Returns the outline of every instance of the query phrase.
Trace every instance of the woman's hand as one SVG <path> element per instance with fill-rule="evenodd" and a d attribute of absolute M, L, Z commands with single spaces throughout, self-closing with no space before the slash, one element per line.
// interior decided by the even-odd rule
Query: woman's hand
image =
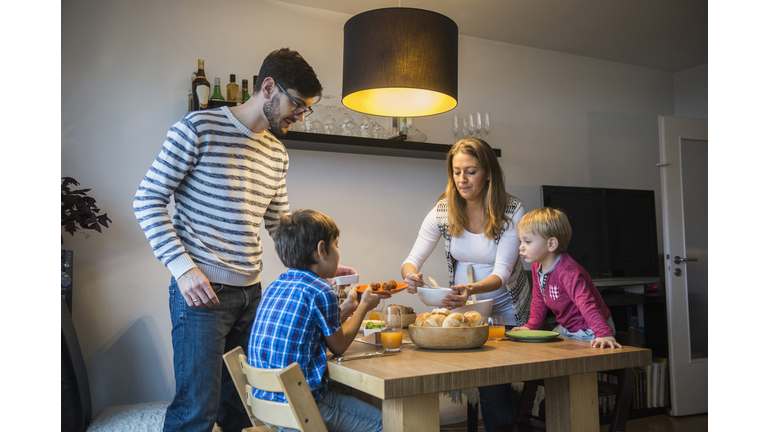
<path fill-rule="evenodd" d="M 447 309 L 451 310 L 466 305 L 467 299 L 469 295 L 469 290 L 470 286 L 466 284 L 451 286 L 451 289 L 457 292 L 459 294 L 446 294 L 446 298 L 442 302 Z"/>
<path fill-rule="evenodd" d="M 512 328 L 512 331 L 525 331 L 530 330 L 530 329 L 524 326 L 519 326 L 521 327 L 516 327 Z"/>
<path fill-rule="evenodd" d="M 411 273 L 409 272 L 404 279 L 404 282 L 408 284 L 407 291 L 408 293 L 413 294 L 417 293 L 417 288 L 425 285 L 423 279 L 423 273 Z"/>

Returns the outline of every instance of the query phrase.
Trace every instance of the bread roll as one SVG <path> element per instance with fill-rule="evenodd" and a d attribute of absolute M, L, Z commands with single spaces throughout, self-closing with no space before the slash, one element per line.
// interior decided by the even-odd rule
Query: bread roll
<path fill-rule="evenodd" d="M 430 318 L 423 322 L 423 327 L 440 327 L 440 326 L 434 319 Z"/>
<path fill-rule="evenodd" d="M 431 317 L 431 313 L 427 312 L 420 314 L 416 317 L 416 319 L 414 323 L 415 326 L 422 326 L 424 322 L 425 321 Z"/>
<path fill-rule="evenodd" d="M 483 324 L 483 316 L 479 313 L 475 311 L 469 311 L 464 314 L 465 322 L 470 326 L 479 326 Z"/>
<path fill-rule="evenodd" d="M 442 322 L 442 327 L 446 328 L 447 327 L 461 327 L 465 326 L 465 318 L 463 314 L 459 313 L 452 313 L 446 317 L 443 323 Z"/>
<path fill-rule="evenodd" d="M 440 308 L 436 309 L 433 309 L 432 314 L 441 314 L 445 316 L 447 316 L 451 314 L 450 310 L 449 310 L 445 308 Z"/>
<path fill-rule="evenodd" d="M 437 324 L 438 327 L 442 326 L 443 323 L 446 318 L 446 315 L 440 314 L 434 314 L 434 312 L 431 316 L 431 319 L 435 321 L 438 325 Z"/>

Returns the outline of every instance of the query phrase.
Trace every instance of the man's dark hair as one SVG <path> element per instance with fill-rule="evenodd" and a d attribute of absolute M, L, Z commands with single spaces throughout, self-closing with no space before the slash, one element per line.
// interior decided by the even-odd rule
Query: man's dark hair
<path fill-rule="evenodd" d="M 301 270 L 308 270 L 309 266 L 316 263 L 312 256 L 312 252 L 316 250 L 318 244 L 321 240 L 325 241 L 326 253 L 330 243 L 338 238 L 340 233 L 339 229 L 331 218 L 314 210 L 299 210 L 291 214 L 281 214 L 280 221 L 274 235 L 274 241 L 277 254 L 281 261 L 286 267 Z"/>
<path fill-rule="evenodd" d="M 288 48 L 282 48 L 272 52 L 264 59 L 259 72 L 257 80 L 254 84 L 254 90 L 259 91 L 265 78 L 270 77 L 281 85 L 285 90 L 293 89 L 303 98 L 309 99 L 322 95 L 323 88 L 316 75 L 313 69 L 304 59 L 299 53 Z"/>

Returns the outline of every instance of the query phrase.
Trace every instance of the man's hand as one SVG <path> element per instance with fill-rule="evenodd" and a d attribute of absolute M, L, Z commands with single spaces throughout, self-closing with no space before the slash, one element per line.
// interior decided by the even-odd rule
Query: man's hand
<path fill-rule="evenodd" d="M 204 307 L 213 307 L 219 305 L 219 300 L 211 287 L 209 281 L 206 276 L 196 267 L 189 270 L 178 278 L 177 282 L 180 292 L 186 301 L 188 306 L 193 308 Z"/>
<path fill-rule="evenodd" d="M 358 274 L 356 270 L 350 267 L 345 266 L 341 265 L 338 265 L 337 270 L 336 276 L 340 276 L 353 275 Z M 323 280 L 325 280 L 332 286 L 336 285 L 335 278 L 327 278 Z M 350 285 L 342 285 L 338 287 L 343 289 Z"/>

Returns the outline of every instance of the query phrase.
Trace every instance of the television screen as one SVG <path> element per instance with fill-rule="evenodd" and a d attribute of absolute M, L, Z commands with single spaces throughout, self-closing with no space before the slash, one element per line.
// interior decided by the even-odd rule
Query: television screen
<path fill-rule="evenodd" d="M 544 185 L 542 189 L 542 204 L 546 206 L 560 209 L 568 215 L 572 230 L 572 236 L 566 252 L 587 271 L 592 278 L 596 286 L 615 286 L 654 283 L 659 280 L 659 264 L 654 193 L 652 190 L 638 190 L 553 186 Z"/>

